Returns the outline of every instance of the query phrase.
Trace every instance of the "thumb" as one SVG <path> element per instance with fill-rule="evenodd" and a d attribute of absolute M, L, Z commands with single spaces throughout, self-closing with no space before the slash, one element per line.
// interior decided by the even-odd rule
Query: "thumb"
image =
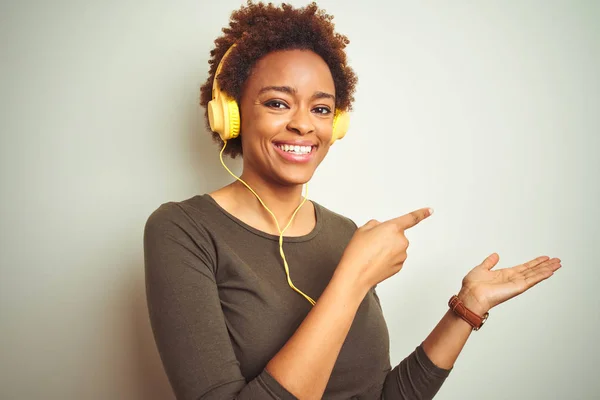
<path fill-rule="evenodd" d="M 367 223 L 363 225 L 363 228 L 368 229 L 374 228 L 376 226 L 380 224 L 380 223 L 378 220 L 372 219 L 367 222 Z"/>
<path fill-rule="evenodd" d="M 493 253 L 485 259 L 480 266 L 486 270 L 490 270 L 498 263 L 499 259 L 499 255 L 497 253 Z"/>

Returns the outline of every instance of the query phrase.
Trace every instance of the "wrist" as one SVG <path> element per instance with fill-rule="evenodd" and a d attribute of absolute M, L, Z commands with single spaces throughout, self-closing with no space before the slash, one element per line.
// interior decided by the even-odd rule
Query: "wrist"
<path fill-rule="evenodd" d="M 476 331 L 480 329 L 483 325 L 487 319 L 489 314 L 487 312 L 483 315 L 479 315 L 464 304 L 458 296 L 459 295 L 453 295 L 448 302 L 448 305 L 451 311 L 448 312 L 453 313 L 459 318 L 465 321 L 469 325 L 471 326 L 471 329 Z"/>
<path fill-rule="evenodd" d="M 355 268 L 351 268 L 345 265 L 340 264 L 334 273 L 330 283 L 338 287 L 343 288 L 345 292 L 349 294 L 353 297 L 359 298 L 361 302 L 372 286 L 367 283 L 361 274 L 357 273 Z"/>
<path fill-rule="evenodd" d="M 489 312 L 490 308 L 477 299 L 469 288 L 462 287 L 457 295 L 458 297 L 464 305 L 466 307 L 471 311 L 481 317 L 483 317 L 485 313 Z"/>

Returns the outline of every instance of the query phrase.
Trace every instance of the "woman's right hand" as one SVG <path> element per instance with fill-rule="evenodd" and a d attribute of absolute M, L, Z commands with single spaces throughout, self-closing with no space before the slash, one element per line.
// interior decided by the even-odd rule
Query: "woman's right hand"
<path fill-rule="evenodd" d="M 405 235 L 405 231 L 413 227 L 432 214 L 433 210 L 427 208 L 423 208 L 402 216 L 383 222 L 372 220 L 356 230 L 342 256 L 336 272 L 350 278 L 366 291 L 400 271 L 407 257 L 407 250 L 409 243 Z"/>

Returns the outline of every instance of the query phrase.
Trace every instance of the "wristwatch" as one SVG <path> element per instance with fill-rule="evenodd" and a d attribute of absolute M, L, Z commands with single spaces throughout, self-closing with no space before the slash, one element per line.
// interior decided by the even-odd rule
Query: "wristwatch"
<path fill-rule="evenodd" d="M 487 319 L 490 314 L 486 312 L 483 317 L 480 316 L 468 309 L 458 297 L 457 295 L 453 295 L 449 300 L 448 305 L 453 312 L 464 320 L 471 325 L 473 330 L 478 331 L 483 325 Z"/>

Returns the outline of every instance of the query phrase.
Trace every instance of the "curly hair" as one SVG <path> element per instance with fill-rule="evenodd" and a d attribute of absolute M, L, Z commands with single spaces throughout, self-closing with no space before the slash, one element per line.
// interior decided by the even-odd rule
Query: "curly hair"
<path fill-rule="evenodd" d="M 302 8 L 295 8 L 288 4 L 277 6 L 272 4 L 256 3 L 248 0 L 247 4 L 231 14 L 229 26 L 222 29 L 224 34 L 215 40 L 215 47 L 211 52 L 209 77 L 201 87 L 200 104 L 205 108 L 212 97 L 212 84 L 219 63 L 226 52 L 235 43 L 235 49 L 229 54 L 217 79 L 222 90 L 240 103 L 243 86 L 256 62 L 270 52 L 281 50 L 310 50 L 319 55 L 327 64 L 332 74 L 336 93 L 336 109 L 351 111 L 357 78 L 354 72 L 347 64 L 347 58 L 344 50 L 350 40 L 345 36 L 334 32 L 333 17 L 317 6 L 314 2 Z M 224 153 L 233 158 L 242 154 L 241 137 L 229 141 Z M 216 142 L 222 144 L 222 140 L 216 132 L 211 133 Z M 205 109 L 205 120 L 209 132 L 208 114 Z"/>

